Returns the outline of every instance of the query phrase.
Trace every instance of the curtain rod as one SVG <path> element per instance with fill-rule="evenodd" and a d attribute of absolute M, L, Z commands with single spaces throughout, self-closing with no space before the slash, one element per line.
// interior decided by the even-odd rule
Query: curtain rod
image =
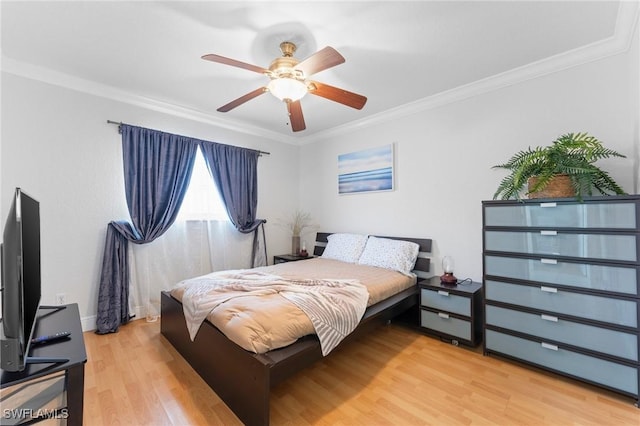
<path fill-rule="evenodd" d="M 249 148 L 245 148 L 253 151 L 257 151 L 260 155 L 270 155 L 270 152 L 260 151 L 262 150 L 256 150 Z M 108 125 L 109 124 L 112 124 L 120 126 L 125 123 L 113 121 L 111 120 L 107 120 Z M 119 126 L 119 133 L 121 133 L 121 130 Z"/>

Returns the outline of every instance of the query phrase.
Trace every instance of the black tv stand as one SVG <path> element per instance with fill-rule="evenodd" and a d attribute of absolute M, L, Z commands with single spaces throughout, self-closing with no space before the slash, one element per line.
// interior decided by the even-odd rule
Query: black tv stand
<path fill-rule="evenodd" d="M 76 303 L 64 306 L 56 306 L 51 311 L 44 309 L 40 310 L 33 335 L 51 335 L 63 330 L 69 331 L 70 336 L 53 344 L 32 345 L 30 356 L 26 358 L 25 369 L 19 373 L 0 370 L 0 389 L 2 389 L 2 408 L 11 415 L 20 416 L 9 420 L 20 420 L 26 425 L 43 419 L 33 417 L 42 409 L 48 415 L 66 421 L 67 426 L 83 426 L 84 369 L 87 359 L 78 307 Z M 62 393 L 66 394 L 58 402 L 56 407 L 49 410 L 44 404 L 58 397 Z"/>

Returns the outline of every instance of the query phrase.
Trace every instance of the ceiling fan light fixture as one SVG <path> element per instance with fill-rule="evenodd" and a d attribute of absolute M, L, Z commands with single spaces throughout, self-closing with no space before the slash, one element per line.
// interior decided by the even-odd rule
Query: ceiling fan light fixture
<path fill-rule="evenodd" d="M 280 78 L 272 79 L 267 86 L 268 89 L 274 96 L 282 101 L 288 100 L 292 102 L 300 100 L 308 92 L 306 84 L 302 81 L 296 79 L 284 77 L 285 78 Z"/>

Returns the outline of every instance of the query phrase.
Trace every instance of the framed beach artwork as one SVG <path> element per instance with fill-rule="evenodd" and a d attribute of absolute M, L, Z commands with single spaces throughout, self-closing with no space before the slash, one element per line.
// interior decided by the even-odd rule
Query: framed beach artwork
<path fill-rule="evenodd" d="M 394 161 L 393 144 L 390 144 L 382 146 L 340 155 L 338 157 L 338 190 L 339 194 L 347 194 L 378 191 L 390 191 L 394 189 Z"/>

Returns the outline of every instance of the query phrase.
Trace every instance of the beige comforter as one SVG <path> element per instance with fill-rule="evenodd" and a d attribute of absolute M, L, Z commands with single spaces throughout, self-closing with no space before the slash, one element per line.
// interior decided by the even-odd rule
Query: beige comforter
<path fill-rule="evenodd" d="M 305 312 L 277 291 L 269 294 L 247 294 L 242 297 L 234 297 L 219 303 L 208 313 L 207 319 L 227 336 L 231 340 L 248 351 L 260 353 L 286 346 L 303 336 L 315 333 L 313 322 Z M 315 258 L 307 260 L 285 263 L 254 269 L 257 273 L 274 275 L 287 280 L 356 280 L 365 286 L 369 294 L 367 306 L 372 305 L 415 284 L 416 279 L 390 270 L 370 266 L 351 264 L 330 259 Z M 181 301 L 187 287 L 179 285 L 170 293 Z"/>

